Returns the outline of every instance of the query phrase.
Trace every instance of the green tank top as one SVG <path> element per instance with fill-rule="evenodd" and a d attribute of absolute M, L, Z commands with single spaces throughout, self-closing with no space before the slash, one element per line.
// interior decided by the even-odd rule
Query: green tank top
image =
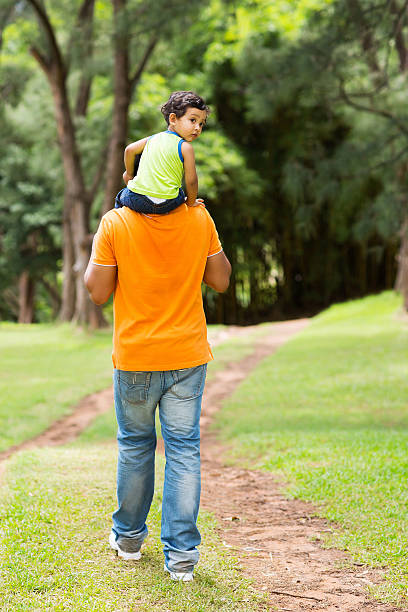
<path fill-rule="evenodd" d="M 183 158 L 181 151 L 181 145 L 184 140 L 175 132 L 167 130 L 152 136 L 147 140 L 141 158 L 137 174 L 127 185 L 130 190 L 136 193 L 157 198 L 168 199 L 172 199 L 178 196 L 182 181 L 184 171 Z"/>

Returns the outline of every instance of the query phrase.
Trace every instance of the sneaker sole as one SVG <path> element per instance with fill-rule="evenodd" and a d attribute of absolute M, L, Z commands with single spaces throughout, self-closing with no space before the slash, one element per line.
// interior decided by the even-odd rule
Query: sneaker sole
<path fill-rule="evenodd" d="M 185 582 L 189 582 L 194 580 L 194 577 L 193 572 L 173 572 L 168 569 L 166 565 L 164 565 L 164 570 L 168 573 L 169 573 L 171 580 L 176 581 Z"/>
<path fill-rule="evenodd" d="M 140 560 L 141 556 L 141 552 L 140 551 L 132 553 L 127 552 L 120 549 L 115 539 L 115 535 L 112 531 L 109 536 L 109 544 L 112 549 L 116 551 L 118 556 L 124 560 L 133 560 L 135 561 Z"/>

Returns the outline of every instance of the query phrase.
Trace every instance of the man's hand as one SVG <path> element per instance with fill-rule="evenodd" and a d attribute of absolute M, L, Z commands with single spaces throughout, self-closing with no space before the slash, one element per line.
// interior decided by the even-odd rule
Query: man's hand
<path fill-rule="evenodd" d="M 196 199 L 194 203 L 188 203 L 188 199 L 186 197 L 186 202 L 187 206 L 191 207 L 195 207 L 200 205 L 204 207 L 205 209 L 205 204 L 203 199 L 200 198 Z"/>

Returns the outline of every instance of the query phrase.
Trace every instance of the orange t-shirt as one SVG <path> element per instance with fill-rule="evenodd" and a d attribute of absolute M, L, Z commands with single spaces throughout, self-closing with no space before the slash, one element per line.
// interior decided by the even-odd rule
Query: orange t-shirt
<path fill-rule="evenodd" d="M 201 286 L 207 258 L 222 251 L 215 225 L 207 210 L 203 206 L 191 207 L 182 205 L 169 214 L 161 215 L 144 215 L 125 207 L 109 211 L 102 219 L 94 239 L 92 263 L 104 266 L 117 266 L 117 283 L 114 294 L 114 310 L 113 363 L 115 368 L 130 371 L 155 371 L 187 368 L 206 363 L 213 358 L 207 339 L 206 324 L 202 301 Z"/>

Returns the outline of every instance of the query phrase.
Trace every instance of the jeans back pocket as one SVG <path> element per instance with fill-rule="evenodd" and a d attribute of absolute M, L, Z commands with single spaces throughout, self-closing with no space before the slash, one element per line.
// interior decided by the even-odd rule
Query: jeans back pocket
<path fill-rule="evenodd" d="M 132 405 L 136 405 L 147 401 L 151 376 L 151 372 L 125 371 L 121 370 L 118 372 L 119 390 L 122 401 Z"/>
<path fill-rule="evenodd" d="M 203 393 L 204 386 L 207 367 L 207 363 L 196 367 L 177 370 L 173 370 L 172 373 L 175 384 L 174 383 L 170 390 L 175 396 L 181 399 L 190 399 L 197 397 Z"/>

